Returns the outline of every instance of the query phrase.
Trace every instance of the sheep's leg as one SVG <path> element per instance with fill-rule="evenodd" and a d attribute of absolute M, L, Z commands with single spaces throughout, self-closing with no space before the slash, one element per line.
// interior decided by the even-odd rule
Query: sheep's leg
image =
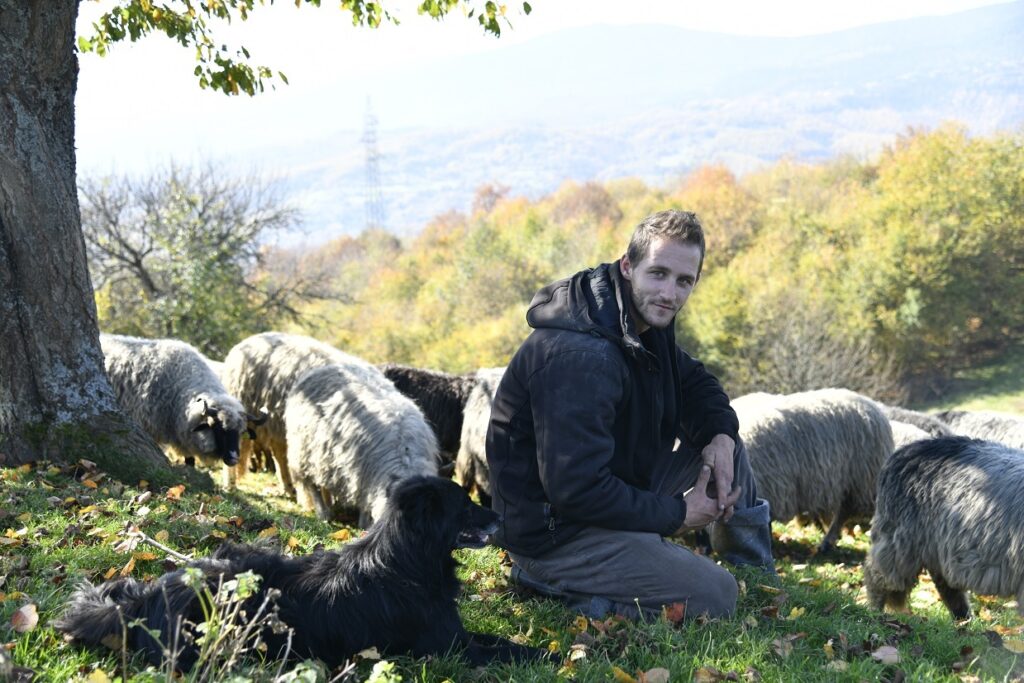
<path fill-rule="evenodd" d="M 892 610 L 909 614 L 908 599 L 911 591 L 916 582 L 916 576 L 908 582 L 900 581 L 896 583 L 903 584 L 897 589 L 890 588 L 894 582 L 877 569 L 875 560 L 870 554 L 862 568 L 864 585 L 866 589 L 869 605 L 881 612 L 887 607 Z"/>
<path fill-rule="evenodd" d="M 844 522 L 851 516 L 851 510 L 852 506 L 849 497 L 845 497 L 841 503 L 834 516 L 831 524 L 818 548 L 818 555 L 829 553 L 834 548 L 841 534 Z"/>
<path fill-rule="evenodd" d="M 237 486 L 237 466 L 232 466 L 224 465 L 223 476 L 225 489 L 230 490 L 235 490 Z"/>
<path fill-rule="evenodd" d="M 954 619 L 958 620 L 962 620 L 970 618 L 971 614 L 970 604 L 965 592 L 959 589 L 951 587 L 939 571 L 929 568 L 929 573 L 933 580 L 935 586 L 944 604 L 950 611 Z"/>
<path fill-rule="evenodd" d="M 284 491 L 286 496 L 293 500 L 296 500 L 296 493 L 295 478 L 291 472 L 288 464 L 286 443 L 282 440 L 272 444 L 270 449 L 273 457 L 276 462 L 276 467 L 281 485 Z"/>
<path fill-rule="evenodd" d="M 313 510 L 320 519 L 327 521 L 331 519 L 331 511 L 321 494 L 320 487 L 308 479 L 295 476 L 293 478 L 301 495 L 307 509 Z"/>

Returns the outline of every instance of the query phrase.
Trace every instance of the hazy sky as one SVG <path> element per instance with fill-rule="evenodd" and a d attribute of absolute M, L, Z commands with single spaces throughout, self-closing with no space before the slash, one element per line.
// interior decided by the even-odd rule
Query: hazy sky
<path fill-rule="evenodd" d="M 349 16 L 329 0 L 320 8 L 296 7 L 289 1 L 255 10 L 247 22 L 237 22 L 216 35 L 230 45 L 245 44 L 256 62 L 285 72 L 292 84 L 258 96 L 229 98 L 200 89 L 192 73 L 194 53 L 157 34 L 135 44 L 115 45 L 107 58 L 82 54 L 76 111 L 79 170 L 87 172 L 136 172 L 169 160 L 228 159 L 271 166 L 261 150 L 298 144 L 341 131 L 359 131 L 372 88 L 405 67 L 438 64 L 438 79 L 459 77 L 445 68 L 453 57 L 498 49 L 570 27 L 614 23 L 654 23 L 722 33 L 781 36 L 807 35 L 920 16 L 946 14 L 997 3 L 988 0 L 720 0 L 714 3 L 677 0 L 654 0 L 631 2 L 595 0 L 533 0 L 533 13 L 524 17 L 519 2 L 508 2 L 511 25 L 499 40 L 483 35 L 476 23 L 455 15 L 440 24 L 415 14 L 413 2 L 390 3 L 403 24 L 372 30 L 352 28 Z M 418 111 L 377 111 L 381 128 L 409 126 L 412 120 L 443 120 L 458 102 L 417 102 Z M 101 0 L 81 3 L 79 31 L 88 34 L 90 22 L 112 2 Z"/>

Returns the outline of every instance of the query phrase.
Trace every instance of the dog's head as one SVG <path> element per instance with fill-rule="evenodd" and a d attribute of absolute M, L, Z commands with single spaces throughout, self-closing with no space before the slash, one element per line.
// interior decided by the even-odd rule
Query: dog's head
<path fill-rule="evenodd" d="M 396 482 L 389 491 L 389 512 L 396 513 L 408 524 L 416 528 L 418 533 L 435 538 L 452 548 L 480 548 L 487 544 L 489 535 L 497 530 L 500 518 L 498 514 L 473 502 L 461 486 L 450 480 L 431 476 L 415 476 Z"/>

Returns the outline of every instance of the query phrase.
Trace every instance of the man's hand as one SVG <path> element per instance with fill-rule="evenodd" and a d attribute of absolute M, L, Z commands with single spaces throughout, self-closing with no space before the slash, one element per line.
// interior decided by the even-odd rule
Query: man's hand
<path fill-rule="evenodd" d="M 727 435 L 718 433 L 702 451 L 703 462 L 710 468 L 714 478 L 716 495 L 720 512 L 724 515 L 724 521 L 728 521 L 734 513 L 734 504 L 738 497 L 734 497 L 731 502 L 727 502 L 733 486 L 735 441 Z"/>
<path fill-rule="evenodd" d="M 677 530 L 677 534 L 690 530 L 702 528 L 708 524 L 722 517 L 724 509 L 731 509 L 742 493 L 740 487 L 724 498 L 714 498 L 707 495 L 711 474 L 710 466 L 703 465 L 694 486 L 684 497 L 687 507 L 686 516 L 682 526 Z M 724 501 L 725 507 L 719 508 Z"/>

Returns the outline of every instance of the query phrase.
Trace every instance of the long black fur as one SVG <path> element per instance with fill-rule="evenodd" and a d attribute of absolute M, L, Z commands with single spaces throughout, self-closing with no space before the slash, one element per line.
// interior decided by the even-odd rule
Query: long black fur
<path fill-rule="evenodd" d="M 466 402 L 476 380 L 470 375 L 453 375 L 442 372 L 394 364 L 383 364 L 380 369 L 402 394 L 414 401 L 422 412 L 436 435 L 444 466 L 452 465 L 459 450 Z"/>
<path fill-rule="evenodd" d="M 249 599 L 246 611 L 251 616 L 270 588 L 278 589 L 279 618 L 293 629 L 292 657 L 318 658 L 334 668 L 365 648 L 376 647 L 384 654 L 410 654 L 415 657 L 457 652 L 473 665 L 538 659 L 547 655 L 543 650 L 522 646 L 500 637 L 469 632 L 462 625 L 456 601 L 460 588 L 452 551 L 458 547 L 480 547 L 497 527 L 498 514 L 474 504 L 456 483 L 436 477 L 414 477 L 398 483 L 391 492 L 384 515 L 363 537 L 333 551 L 292 558 L 251 546 L 225 544 L 210 557 L 189 564 L 202 570 L 210 590 L 216 594 L 218 583 L 248 570 L 263 577 L 258 594 Z M 68 609 L 55 626 L 81 643 L 94 646 L 124 637 L 123 625 L 140 618 L 147 628 L 159 631 L 164 644 L 168 644 L 182 618 L 199 624 L 203 618 L 195 590 L 181 582 L 185 571 L 178 569 L 149 584 L 126 578 L 98 586 L 84 585 L 72 597 Z M 129 649 L 142 651 L 153 665 L 162 664 L 164 647 L 138 626 L 129 628 L 126 640 Z M 280 656 L 285 650 L 286 636 L 266 629 L 263 634 L 270 656 Z M 185 672 L 195 664 L 198 649 L 186 642 L 176 665 Z"/>

